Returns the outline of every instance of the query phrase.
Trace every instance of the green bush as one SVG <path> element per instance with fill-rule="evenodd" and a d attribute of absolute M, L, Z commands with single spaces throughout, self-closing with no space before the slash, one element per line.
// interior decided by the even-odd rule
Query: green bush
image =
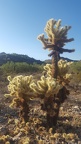
<path fill-rule="evenodd" d="M 77 73 L 81 71 L 81 61 L 77 62 L 73 62 L 69 70 L 70 72 Z"/>
<path fill-rule="evenodd" d="M 19 73 L 32 72 L 38 72 L 43 70 L 43 65 L 35 64 L 37 63 L 29 64 L 25 62 L 14 62 L 16 63 L 12 62 L 6 62 L 8 63 L 4 64 L 0 67 L 3 72 L 8 73 Z"/>
<path fill-rule="evenodd" d="M 75 84 L 76 85 L 80 83 L 81 83 L 81 61 L 77 62 L 73 62 L 70 67 L 69 71 L 72 75 L 71 84 Z"/>

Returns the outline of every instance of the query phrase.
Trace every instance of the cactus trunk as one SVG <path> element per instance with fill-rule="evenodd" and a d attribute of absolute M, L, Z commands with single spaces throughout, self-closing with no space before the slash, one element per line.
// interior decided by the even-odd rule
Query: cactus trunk
<path fill-rule="evenodd" d="M 49 97 L 44 99 L 44 106 L 43 104 L 42 109 L 46 111 L 47 113 L 47 125 L 48 127 L 52 127 L 56 125 L 57 123 L 59 112 L 60 107 L 61 103 L 63 103 L 67 97 L 66 95 L 70 93 L 69 92 L 66 88 L 67 87 L 63 87 L 63 88 L 59 90 L 59 92 L 55 95 L 53 96 L 55 97 L 50 97 L 49 95 Z"/>
<path fill-rule="evenodd" d="M 57 78 L 58 70 L 58 63 L 57 52 L 54 52 L 53 56 L 52 54 L 52 76 L 53 78 Z"/>
<path fill-rule="evenodd" d="M 60 90 L 59 91 L 57 94 L 55 94 L 53 98 L 48 99 L 45 103 L 47 104 L 45 105 L 49 106 L 49 111 L 47 106 L 47 109 L 46 107 L 47 111 L 46 109 L 47 113 L 47 123 L 49 126 L 50 127 L 55 126 L 57 123 L 57 121 L 59 113 L 60 106 L 62 102 L 65 102 L 63 101 L 67 98 L 66 95 L 70 93 L 69 92 L 66 88 L 67 87 L 62 86 L 64 87 Z M 59 53 L 58 55 L 57 51 L 52 52 L 54 53 L 52 56 L 52 77 L 57 79 L 58 73 L 58 67 Z M 49 100 L 51 99 L 51 101 Z"/>
<path fill-rule="evenodd" d="M 22 99 L 21 104 L 19 115 L 19 116 L 22 122 L 24 120 L 26 123 L 29 119 L 29 115 L 28 117 L 29 111 L 29 107 L 26 100 Z"/>

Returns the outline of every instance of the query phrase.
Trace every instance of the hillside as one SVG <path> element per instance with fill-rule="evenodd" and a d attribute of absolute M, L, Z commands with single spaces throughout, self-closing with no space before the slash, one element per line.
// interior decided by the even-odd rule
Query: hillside
<path fill-rule="evenodd" d="M 29 64 L 38 63 L 36 64 L 50 63 L 51 65 L 51 59 L 47 59 L 44 61 L 37 60 L 28 56 L 28 55 L 21 54 L 11 53 L 13 54 L 8 54 L 4 52 L 0 53 L 0 66 L 10 61 L 11 63 L 11 61 L 14 62 L 25 62 Z M 74 62 L 78 62 L 78 60 L 74 60 L 62 57 L 59 58 L 61 59 L 69 61 L 67 62 L 73 61 Z"/>
<path fill-rule="evenodd" d="M 30 64 L 33 64 L 34 62 L 38 64 L 42 64 L 43 62 L 39 60 L 33 59 L 35 58 L 30 58 L 30 57 L 26 55 L 13 53 L 11 54 L 6 54 L 5 52 L 1 52 L 3 53 L 0 53 L 0 65 L 1 65 L 8 62 L 8 61 L 17 62 L 26 62 Z"/>

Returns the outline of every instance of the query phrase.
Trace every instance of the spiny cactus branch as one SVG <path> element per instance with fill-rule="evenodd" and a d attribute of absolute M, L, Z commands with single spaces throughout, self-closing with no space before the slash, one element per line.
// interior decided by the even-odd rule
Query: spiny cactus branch
<path fill-rule="evenodd" d="M 64 38 L 60 39 L 60 41 L 65 43 L 69 42 L 74 41 L 74 38 L 66 39 L 62 39 Z"/>
<path fill-rule="evenodd" d="M 65 52 L 74 52 L 74 49 L 70 50 L 68 49 L 64 50 L 63 45 L 64 47 L 65 43 L 70 42 L 74 40 L 74 38 L 72 38 L 68 39 L 67 37 L 67 33 L 70 28 L 71 30 L 71 26 L 67 26 L 61 27 L 61 20 L 60 19 L 57 21 L 53 19 L 50 19 L 47 23 L 45 29 L 44 29 L 47 34 L 48 38 L 44 38 L 44 34 L 39 35 L 38 38 L 42 43 L 44 47 L 42 48 L 46 49 L 49 48 L 49 50 L 54 50 L 59 51 L 59 54 Z"/>
<path fill-rule="evenodd" d="M 60 53 L 62 54 L 64 52 L 69 52 L 70 53 L 75 51 L 75 49 L 65 49 L 61 48 L 61 49 L 56 50 L 56 52 L 58 56 L 58 61 L 60 58 L 59 52 Z M 49 54 L 47 55 L 50 56 L 50 57 L 55 54 L 55 50 L 54 50 Z"/>
<path fill-rule="evenodd" d="M 63 44 L 61 43 L 56 45 L 51 43 L 46 42 L 44 38 L 44 35 L 40 35 L 38 38 L 40 40 L 44 46 L 43 49 L 44 47 L 44 49 L 55 50 L 59 52 L 59 55 L 61 53 L 62 54 L 64 52 L 69 52 L 70 53 L 75 51 L 75 49 L 65 49 L 61 47 L 57 46 Z M 59 40 L 62 42 L 70 42 L 74 40 L 73 38 L 69 39 L 63 39 Z M 50 53 L 49 55 L 51 56 Z"/>

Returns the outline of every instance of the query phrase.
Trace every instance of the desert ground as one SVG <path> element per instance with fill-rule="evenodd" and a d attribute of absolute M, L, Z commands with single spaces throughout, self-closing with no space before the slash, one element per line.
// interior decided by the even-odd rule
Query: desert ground
<path fill-rule="evenodd" d="M 19 108 L 10 108 L 9 106 L 12 100 L 12 98 L 6 98 L 5 99 L 4 94 L 7 93 L 7 81 L 6 83 L 2 82 L 0 85 L 0 144 L 81 144 L 81 86 L 75 85 L 77 86 L 68 86 L 67 88 L 69 89 L 70 93 L 64 103 L 61 105 L 58 120 L 57 124 L 55 127 L 48 129 L 44 124 L 43 126 L 41 120 L 45 121 L 45 119 L 43 111 L 41 109 L 40 104 L 40 100 L 39 98 L 33 101 L 33 100 L 29 102 L 30 111 L 29 116 L 29 122 L 25 123 L 20 121 L 18 113 L 19 113 Z"/>

